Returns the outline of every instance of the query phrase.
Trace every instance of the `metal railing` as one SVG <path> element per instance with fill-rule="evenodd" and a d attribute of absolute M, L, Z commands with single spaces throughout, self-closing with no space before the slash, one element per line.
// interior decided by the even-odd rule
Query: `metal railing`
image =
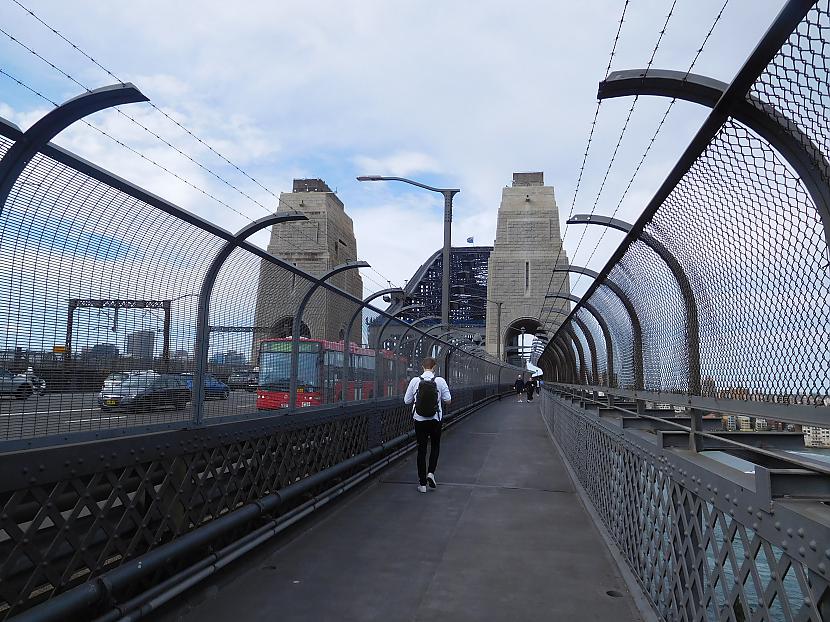
<path fill-rule="evenodd" d="M 680 404 L 692 408 L 691 448 L 697 448 L 702 415 L 717 401 L 717 409 L 794 424 L 830 427 L 830 341 L 830 283 L 828 243 L 830 227 L 830 170 L 827 159 L 828 67 L 827 45 L 830 8 L 827 1 L 789 1 L 730 84 L 691 74 L 661 70 L 613 72 L 599 87 L 599 98 L 646 94 L 686 99 L 712 108 L 709 116 L 635 224 L 596 215 L 575 215 L 570 222 L 615 227 L 627 235 L 599 274 L 577 266 L 562 268 L 596 277 L 586 292 L 575 304 L 538 360 L 548 378 L 564 383 L 625 390 L 638 399 Z"/>
<path fill-rule="evenodd" d="M 25 619 L 114 619 L 138 611 L 204 573 L 206 562 L 214 570 L 361 480 L 412 447 L 411 409 L 402 404 L 403 391 L 425 356 L 434 356 L 453 393 L 449 424 L 504 392 L 515 372 L 442 325 L 441 335 L 403 321 L 363 300 L 357 253 L 340 232 L 331 232 L 296 211 L 280 209 L 233 234 L 48 142 L 67 125 L 98 109 L 144 98 L 133 85 L 124 84 L 89 92 L 56 108 L 25 132 L 0 119 L 0 484 L 0 620 L 20 614 Z M 393 337 L 364 345 L 362 337 L 363 314 L 401 325 Z M 300 251 L 338 259 L 314 275 L 280 256 Z M 273 226 L 267 250 L 250 239 Z"/>
<path fill-rule="evenodd" d="M 830 596 L 828 580 L 830 515 L 824 502 L 830 492 L 830 463 L 814 463 L 812 471 L 801 467 L 793 450 L 804 447 L 801 433 L 720 433 L 720 420 L 705 419 L 706 452 L 689 452 L 685 444 L 692 421 L 687 412 L 647 407 L 619 396 L 613 406 L 583 387 L 546 386 L 542 403 L 545 422 L 586 496 L 659 618 L 666 620 L 763 620 L 767 621 L 824 620 L 830 616 Z"/>
<path fill-rule="evenodd" d="M 632 224 L 597 215 L 575 215 L 569 222 L 614 227 L 627 235 L 600 273 L 578 266 L 560 268 L 595 278 L 585 295 L 555 294 L 574 303 L 536 363 L 545 371 L 544 419 L 573 473 L 658 617 L 667 620 L 830 620 L 827 573 L 830 562 L 830 455 L 805 446 L 805 435 L 830 426 L 830 235 L 830 167 L 828 161 L 830 82 L 830 1 L 789 1 L 730 84 L 683 72 L 634 70 L 611 73 L 600 85 L 599 98 L 649 94 L 683 99 L 711 107 L 711 113 L 638 220 Z"/>

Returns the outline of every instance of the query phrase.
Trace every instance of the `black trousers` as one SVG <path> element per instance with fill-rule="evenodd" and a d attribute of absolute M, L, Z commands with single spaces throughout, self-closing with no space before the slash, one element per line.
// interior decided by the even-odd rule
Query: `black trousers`
<path fill-rule="evenodd" d="M 440 441 L 442 429 L 442 423 L 435 419 L 423 421 L 414 421 L 417 443 L 417 466 L 419 481 L 420 485 L 425 486 L 427 483 L 427 473 L 435 473 L 437 465 L 440 449 Z M 429 465 L 427 470 L 426 458 L 427 448 L 428 441 L 430 445 Z"/>

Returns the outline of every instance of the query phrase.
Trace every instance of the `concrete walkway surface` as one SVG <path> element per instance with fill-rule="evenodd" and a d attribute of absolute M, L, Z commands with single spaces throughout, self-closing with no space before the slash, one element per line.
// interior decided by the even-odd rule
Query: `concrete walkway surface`
<path fill-rule="evenodd" d="M 640 619 L 616 566 L 577 494 L 542 422 L 538 401 L 523 404 L 509 397 L 489 405 L 445 432 L 437 474 L 439 488 L 426 494 L 417 493 L 414 453 L 288 536 L 279 537 L 216 578 L 188 592 L 153 618 L 168 621 L 206 622 L 293 621 L 450 621 L 598 620 L 623 621 Z"/>

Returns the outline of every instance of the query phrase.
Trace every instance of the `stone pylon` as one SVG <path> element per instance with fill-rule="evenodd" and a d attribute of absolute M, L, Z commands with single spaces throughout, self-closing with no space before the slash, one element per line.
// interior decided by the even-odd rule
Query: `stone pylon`
<path fill-rule="evenodd" d="M 559 227 L 559 216 L 553 186 L 545 186 L 542 172 L 529 173 L 514 173 L 512 186 L 504 188 L 498 214 L 496 240 L 489 260 L 488 299 L 501 302 L 501 318 L 498 317 L 498 305 L 493 302 L 488 303 L 486 326 L 486 345 L 489 352 L 496 356 L 498 341 L 502 343 L 501 352 L 504 359 L 506 342 L 515 337 L 517 328 L 524 325 L 530 335 L 540 326 L 550 335 L 562 320 L 562 316 L 541 311 L 554 306 L 564 307 L 566 303 L 556 300 L 544 300 L 549 291 L 569 293 L 570 289 L 567 272 L 552 274 L 555 265 L 568 265 L 568 259 L 562 245 Z"/>
<path fill-rule="evenodd" d="M 321 179 L 295 179 L 292 193 L 280 193 L 281 210 L 292 209 L 304 213 L 310 220 L 273 227 L 267 251 L 316 276 L 320 276 L 339 265 L 358 258 L 352 219 L 346 214 L 343 203 Z M 309 287 L 309 282 L 264 260 L 260 266 L 255 322 L 261 329 L 253 343 L 254 354 L 257 349 L 257 340 L 266 337 L 285 337 L 291 335 L 291 325 L 297 306 Z M 331 292 L 319 287 L 306 308 L 302 318 L 303 326 L 300 336 L 336 341 L 343 340 L 345 326 L 358 306 Z M 363 296 L 362 279 L 356 269 L 336 274 L 328 281 L 359 298 Z M 352 328 L 351 341 L 361 342 L 362 318 L 359 314 Z"/>

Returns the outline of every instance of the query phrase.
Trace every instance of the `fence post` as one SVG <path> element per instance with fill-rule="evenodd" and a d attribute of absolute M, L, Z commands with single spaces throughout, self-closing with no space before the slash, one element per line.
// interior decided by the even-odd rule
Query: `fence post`
<path fill-rule="evenodd" d="M 204 377 L 207 371 L 207 363 L 210 335 L 209 318 L 210 302 L 214 285 L 220 271 L 225 262 L 234 250 L 251 235 L 263 229 L 278 223 L 307 220 L 305 214 L 278 212 L 253 222 L 239 230 L 233 238 L 227 241 L 214 258 L 208 268 L 203 279 L 198 298 L 197 318 L 195 348 L 195 369 L 191 401 L 193 409 L 193 419 L 196 424 L 201 424 L 204 419 L 204 408 L 205 398 Z"/>

